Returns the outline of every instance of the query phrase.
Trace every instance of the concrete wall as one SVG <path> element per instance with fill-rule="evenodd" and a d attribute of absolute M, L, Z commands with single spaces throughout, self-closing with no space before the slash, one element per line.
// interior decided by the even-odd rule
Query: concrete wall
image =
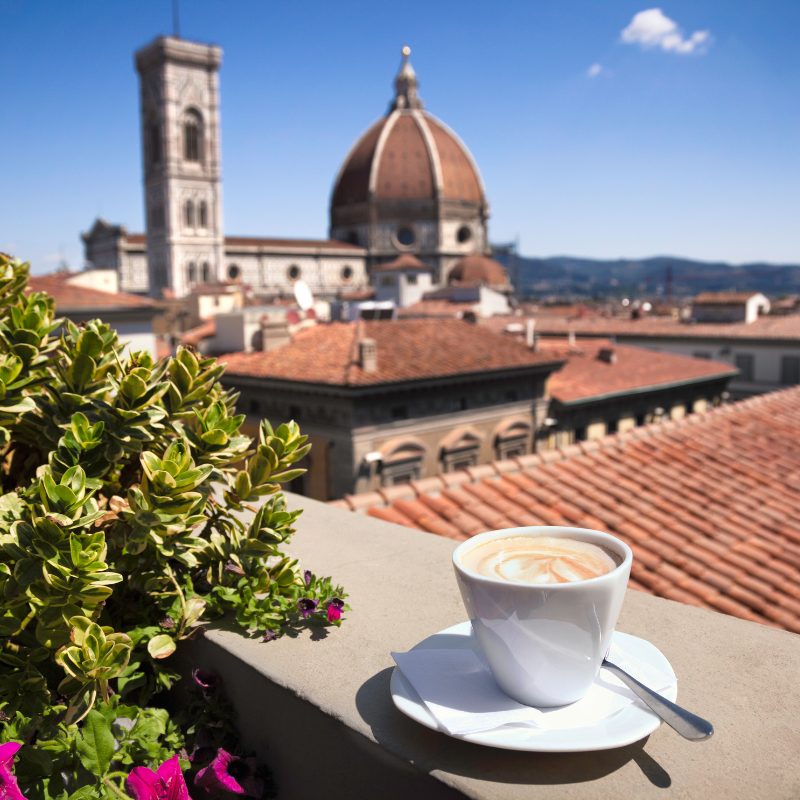
<path fill-rule="evenodd" d="M 302 566 L 344 584 L 350 607 L 340 629 L 306 631 L 266 644 L 236 632 L 223 622 L 180 648 L 187 677 L 193 666 L 217 672 L 233 705 L 242 742 L 273 770 L 281 799 L 324 798 L 331 800 L 450 800 L 462 796 L 478 800 L 684 800 L 699 798 L 735 800 L 796 800 L 800 793 L 796 756 L 800 748 L 800 695 L 797 690 L 796 666 L 800 661 L 800 637 L 794 634 L 628 590 L 617 628 L 650 641 L 666 655 L 678 677 L 678 703 L 714 722 L 716 735 L 701 743 L 688 743 L 664 724 L 643 740 L 621 748 L 594 752 L 558 753 L 517 752 L 477 746 L 428 729 L 405 717 L 392 703 L 389 684 L 393 668 L 390 652 L 408 650 L 427 637 L 467 618 L 451 568 L 453 541 L 289 495 L 289 508 L 304 507 L 290 550 Z"/>
<path fill-rule="evenodd" d="M 374 281 L 377 302 L 384 302 L 389 301 L 393 302 L 399 307 L 406 307 L 420 301 L 424 293 L 433 289 L 432 278 L 430 273 L 415 271 L 399 271 L 382 271 L 375 274 Z"/>
<path fill-rule="evenodd" d="M 68 278 L 67 283 L 73 286 L 80 286 L 110 293 L 118 293 L 120 288 L 119 285 L 118 272 L 114 269 L 89 269 L 76 273 Z"/>

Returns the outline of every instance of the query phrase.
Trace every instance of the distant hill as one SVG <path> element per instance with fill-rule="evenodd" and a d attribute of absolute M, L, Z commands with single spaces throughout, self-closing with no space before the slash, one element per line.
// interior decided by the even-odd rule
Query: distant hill
<path fill-rule="evenodd" d="M 672 274 L 672 295 L 677 296 L 690 296 L 702 291 L 749 290 L 760 291 L 772 297 L 800 292 L 800 264 L 784 265 L 754 263 L 734 266 L 724 262 L 705 262 L 666 256 L 659 256 L 642 259 L 599 260 L 564 256 L 542 258 L 524 257 L 499 250 L 494 252 L 494 257 L 504 265 L 520 296 L 573 295 L 583 297 L 618 295 L 664 296 L 667 292 L 667 276 L 670 269 Z"/>

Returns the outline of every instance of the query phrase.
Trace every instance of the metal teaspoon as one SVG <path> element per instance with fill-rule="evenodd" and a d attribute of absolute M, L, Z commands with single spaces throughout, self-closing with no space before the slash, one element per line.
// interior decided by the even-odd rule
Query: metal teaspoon
<path fill-rule="evenodd" d="M 681 735 L 687 739 L 694 741 L 700 741 L 711 737 L 715 729 L 711 723 L 663 697 L 640 682 L 621 668 L 607 659 L 603 659 L 602 665 L 622 681 L 659 717 Z"/>

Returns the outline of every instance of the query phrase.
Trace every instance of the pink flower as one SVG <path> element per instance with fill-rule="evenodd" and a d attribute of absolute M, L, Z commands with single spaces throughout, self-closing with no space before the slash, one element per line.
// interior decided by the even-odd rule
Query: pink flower
<path fill-rule="evenodd" d="M 20 790 L 15 776 L 13 773 L 13 765 L 14 757 L 21 746 L 18 742 L 8 742 L 0 745 L 0 800 L 27 800 Z"/>
<path fill-rule="evenodd" d="M 327 618 L 328 622 L 334 622 L 341 619 L 344 602 L 338 598 L 333 598 L 329 603 L 327 607 Z"/>
<path fill-rule="evenodd" d="M 176 755 L 161 764 L 156 772 L 146 767 L 137 767 L 132 770 L 126 780 L 126 790 L 137 800 L 191 800 L 180 765 L 179 759 Z"/>
<path fill-rule="evenodd" d="M 194 780 L 194 784 L 210 793 L 224 792 L 255 797 L 260 797 L 263 791 L 263 782 L 256 774 L 256 764 L 255 759 L 237 757 L 219 747 L 216 757 L 210 764 L 198 772 Z"/>

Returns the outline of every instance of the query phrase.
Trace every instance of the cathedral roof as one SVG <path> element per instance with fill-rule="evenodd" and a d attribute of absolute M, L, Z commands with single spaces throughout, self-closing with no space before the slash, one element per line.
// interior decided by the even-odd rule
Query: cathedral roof
<path fill-rule="evenodd" d="M 415 256 L 409 253 L 403 253 L 396 258 L 389 262 L 375 266 L 371 271 L 376 272 L 409 271 L 414 272 L 430 272 L 431 268 Z"/>
<path fill-rule="evenodd" d="M 416 75 L 408 60 L 410 50 L 406 46 L 403 50 L 403 61 L 395 81 L 395 97 L 387 114 L 371 126 L 355 144 L 346 158 L 337 178 L 332 195 L 332 208 L 367 202 L 372 199 L 392 201 L 441 200 L 464 202 L 482 205 L 486 203 L 482 181 L 477 167 L 468 149 L 453 131 L 425 110 L 418 96 Z"/>
<path fill-rule="evenodd" d="M 447 279 L 448 284 L 466 284 L 473 285 L 477 284 L 491 287 L 506 288 L 510 285 L 506 271 L 500 263 L 484 255 L 478 254 L 472 254 L 457 261 L 448 274 Z"/>

